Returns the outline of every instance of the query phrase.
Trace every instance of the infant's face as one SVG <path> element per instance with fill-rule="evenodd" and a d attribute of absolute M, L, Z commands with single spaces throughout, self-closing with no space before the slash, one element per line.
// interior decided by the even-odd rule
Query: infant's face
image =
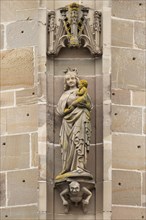
<path fill-rule="evenodd" d="M 66 83 L 70 88 L 75 88 L 76 86 L 77 80 L 76 79 L 76 75 L 73 73 L 72 72 L 68 72 L 65 77 Z"/>

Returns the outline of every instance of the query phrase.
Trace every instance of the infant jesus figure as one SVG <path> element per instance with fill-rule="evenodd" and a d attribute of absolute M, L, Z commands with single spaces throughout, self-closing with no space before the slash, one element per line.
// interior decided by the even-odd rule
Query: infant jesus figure
<path fill-rule="evenodd" d="M 73 101 L 71 105 L 69 105 L 66 109 L 65 107 L 64 113 L 65 115 L 71 112 L 77 107 L 83 108 L 87 108 L 90 112 L 91 108 L 91 104 L 90 99 L 87 92 L 88 82 L 85 80 L 83 79 L 79 81 L 79 88 L 76 94 L 77 98 L 76 97 L 75 101 Z"/>

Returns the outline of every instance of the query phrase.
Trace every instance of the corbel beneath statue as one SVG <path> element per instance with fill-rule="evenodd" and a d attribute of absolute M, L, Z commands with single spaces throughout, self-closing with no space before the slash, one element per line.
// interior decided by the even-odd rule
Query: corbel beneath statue
<path fill-rule="evenodd" d="M 73 48 L 78 48 L 83 47 L 88 48 L 92 55 L 97 56 L 97 57 L 102 55 L 102 49 L 100 44 L 101 40 L 101 30 L 102 32 L 101 23 L 101 12 L 97 11 L 93 11 L 92 9 L 85 7 L 76 3 L 72 3 L 72 4 L 66 6 L 59 9 L 55 11 L 50 11 L 48 14 L 48 52 L 47 50 L 48 55 L 58 55 L 59 51 L 64 47 Z M 91 18 L 90 20 L 89 14 L 93 16 L 93 21 L 91 24 Z"/>

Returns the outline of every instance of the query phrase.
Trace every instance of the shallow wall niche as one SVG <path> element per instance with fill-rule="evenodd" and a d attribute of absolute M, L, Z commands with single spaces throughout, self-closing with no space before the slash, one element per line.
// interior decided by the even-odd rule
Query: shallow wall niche
<path fill-rule="evenodd" d="M 80 6 L 80 13 L 88 12 L 82 20 L 82 15 L 78 15 L 79 19 L 83 21 L 79 29 L 79 23 L 74 20 L 73 25 L 68 25 L 71 19 L 70 10 L 72 10 L 69 6 L 53 11 L 49 11 L 48 16 L 48 25 L 49 29 L 48 40 L 47 78 L 47 136 L 48 140 L 47 145 L 47 181 L 48 179 L 47 188 L 47 218 L 52 220 L 61 219 L 100 219 L 104 219 L 104 213 L 106 213 L 104 201 L 104 188 L 105 184 L 103 180 L 105 175 L 103 166 L 104 162 L 104 145 L 105 143 L 103 135 L 105 131 L 103 127 L 104 123 L 103 118 L 103 109 L 106 109 L 107 103 L 103 104 L 103 101 L 106 101 L 104 96 L 103 96 L 105 76 L 103 74 L 103 66 L 102 49 L 103 33 L 100 21 L 100 18 L 102 21 L 102 13 L 89 8 L 85 8 L 78 5 L 74 5 L 75 10 L 75 14 Z M 74 202 L 71 202 L 67 212 L 59 193 L 64 190 L 56 188 L 56 181 L 55 179 L 62 170 L 61 148 L 59 142 L 59 134 L 62 122 L 62 118 L 57 115 L 56 108 L 57 104 L 64 90 L 64 72 L 68 67 L 77 69 L 79 78 L 84 79 L 88 81 L 88 91 L 93 103 L 93 108 L 91 112 L 91 120 L 92 132 L 89 152 L 87 156 L 87 170 L 92 174 L 94 185 L 91 190 L 92 196 L 88 205 L 87 206 L 87 211 L 81 208 L 81 200 L 76 206 Z M 66 200 L 70 200 L 69 195 L 67 195 Z M 80 36 L 77 34 L 82 29 Z M 98 13 L 98 17 L 96 21 L 96 17 Z"/>

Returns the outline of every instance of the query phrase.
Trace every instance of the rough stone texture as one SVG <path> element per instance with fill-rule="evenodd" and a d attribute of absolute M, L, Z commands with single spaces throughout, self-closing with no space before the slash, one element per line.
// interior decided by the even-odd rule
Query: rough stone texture
<path fill-rule="evenodd" d="M 14 92 L 3 92 L 5 93 L 0 93 L 0 107 L 13 106 L 14 106 Z"/>
<path fill-rule="evenodd" d="M 146 133 L 146 109 L 144 109 L 143 114 L 143 121 L 144 119 L 143 124 L 143 131 L 145 135 Z"/>
<path fill-rule="evenodd" d="M 47 129 L 46 125 L 47 123 L 46 124 L 47 120 L 47 115 L 46 113 L 47 109 L 46 104 L 42 104 L 38 105 L 38 128 L 39 136 L 38 140 L 42 142 L 42 141 L 45 142 L 47 138 L 46 128 Z"/>
<path fill-rule="evenodd" d="M 146 207 L 146 172 L 143 172 L 142 177 L 142 205 Z"/>
<path fill-rule="evenodd" d="M 113 200 L 113 204 L 123 205 L 127 205 L 140 206 L 141 204 L 141 173 L 139 172 L 122 171 L 118 170 L 114 170 L 113 173 L 113 189 L 112 194 Z"/>
<path fill-rule="evenodd" d="M 22 10 L 29 9 L 33 8 L 33 9 L 38 7 L 38 0 L 20 0 L 22 1 L 16 0 L 6 0 L 8 1 L 2 0 L 1 3 L 1 22 L 6 22 L 16 20 L 16 13 L 18 10 Z"/>
<path fill-rule="evenodd" d="M 145 88 L 145 73 L 144 69 L 145 65 L 145 60 L 144 51 L 131 49 L 117 48 L 112 48 L 112 57 L 113 55 L 114 59 L 112 59 L 112 87 L 115 88 L 129 89 L 138 90 L 144 90 Z"/>
<path fill-rule="evenodd" d="M 112 109 L 112 130 L 118 132 L 125 132 L 129 133 L 142 134 L 142 109 L 140 108 L 134 107 L 118 106 L 114 106 L 113 104 Z"/>
<path fill-rule="evenodd" d="M 26 219 L 31 220 L 29 219 L 33 220 L 37 220 L 38 219 L 38 215 L 37 210 L 38 212 L 38 207 L 36 205 L 30 205 L 32 206 L 18 207 L 5 208 L 0 210 L 1 214 L 1 218 L 2 220 L 6 219 L 11 220 L 16 220 L 21 219 L 19 220 L 23 219 L 22 220 Z"/>
<path fill-rule="evenodd" d="M 112 164 L 113 168 L 125 169 L 140 170 L 145 170 L 146 168 L 145 162 L 146 160 L 145 149 L 146 151 L 145 144 L 145 137 L 143 136 L 118 134 L 113 134 L 112 139 L 113 143 L 112 154 Z"/>
<path fill-rule="evenodd" d="M 38 154 L 38 134 L 36 133 L 32 133 L 31 136 L 31 166 L 33 167 L 37 167 L 39 163 L 37 162 L 39 162 L 38 159 L 39 161 Z"/>
<path fill-rule="evenodd" d="M 6 204 L 6 191 L 5 178 L 5 174 L 4 173 L 0 173 L 0 206 L 5 206 Z"/>
<path fill-rule="evenodd" d="M 8 190 L 8 205 L 20 205 L 33 203 L 37 203 L 37 184 L 38 170 L 36 169 L 28 169 L 30 170 L 26 170 L 20 171 L 10 172 L 6 175 L 8 175 L 8 186 L 7 184 Z"/>
<path fill-rule="evenodd" d="M 33 104 L 37 103 L 38 99 L 37 98 L 37 88 L 35 87 L 36 88 L 26 89 L 25 89 L 21 91 L 16 91 L 16 105 L 22 105 L 26 104 L 25 105 L 29 104 Z"/>
<path fill-rule="evenodd" d="M 15 108 L 7 109 L 7 132 L 9 133 L 13 133 L 28 132 L 37 130 L 38 126 L 37 115 L 37 105 L 27 105 L 29 106 L 24 106 Z"/>
<path fill-rule="evenodd" d="M 114 19 L 112 19 L 112 45 L 115 46 L 128 47 L 132 47 L 133 43 L 133 22 L 129 21 Z"/>
<path fill-rule="evenodd" d="M 47 208 L 47 200 L 43 199 L 46 198 L 47 191 L 46 182 L 40 182 L 39 185 L 39 208 L 40 212 L 46 212 Z"/>
<path fill-rule="evenodd" d="M 145 216 L 146 210 L 146 209 L 142 208 L 128 207 L 119 207 L 113 206 L 112 211 L 112 220 L 136 220 L 145 219 L 146 215 Z"/>
<path fill-rule="evenodd" d="M 4 51 L 1 52 L 1 79 L 0 83 L 1 89 L 11 89 L 24 87 L 25 88 L 32 86 L 33 86 L 34 80 L 34 75 L 33 77 L 34 72 L 34 68 L 33 59 L 34 61 L 33 53 L 33 49 L 31 48 L 23 48 L 19 49 L 16 49 Z"/>
<path fill-rule="evenodd" d="M 4 134 L 6 131 L 6 109 L 0 109 L 0 119 L 1 123 L 0 130 L 0 134 Z"/>
<path fill-rule="evenodd" d="M 37 45 L 38 39 L 38 25 L 36 21 L 28 20 L 26 21 L 19 21 L 12 23 L 8 24 L 6 29 L 7 43 L 7 47 L 8 49 L 29 46 Z M 15 42 L 14 40 L 15 38 Z"/>
<path fill-rule="evenodd" d="M 0 24 L 0 49 L 3 49 L 4 45 L 4 25 L 2 24 Z"/>
<path fill-rule="evenodd" d="M 146 22 L 135 22 L 134 27 L 135 27 L 134 32 L 134 38 L 135 42 L 134 42 L 136 47 L 143 49 L 146 49 Z"/>
<path fill-rule="evenodd" d="M 112 89 L 111 97 L 112 101 L 112 103 L 117 104 L 130 105 L 131 101 L 131 95 L 129 90 Z"/>
<path fill-rule="evenodd" d="M 113 16 L 122 18 L 126 19 L 141 20 L 145 20 L 146 18 L 145 10 L 146 4 L 145 0 L 140 0 L 142 1 L 136 0 L 133 1 L 129 0 L 112 0 L 112 14 Z"/>
<path fill-rule="evenodd" d="M 1 137 L 1 143 L 0 150 L 1 160 L 0 169 L 1 171 L 8 170 L 13 170 L 17 169 L 28 168 L 29 166 L 29 153 L 30 149 L 29 144 L 29 135 L 15 135 L 13 136 L 7 136 Z"/>
<path fill-rule="evenodd" d="M 38 18 L 38 9 L 34 8 L 31 9 L 19 10 L 16 11 L 16 19 L 17 21 L 21 21 L 24 20 L 22 21 L 27 20 L 36 20 L 37 22 Z"/>
<path fill-rule="evenodd" d="M 146 104 L 146 93 L 145 92 L 137 91 L 133 91 L 132 95 L 133 97 L 132 96 L 132 101 L 133 103 L 132 104 L 136 106 L 145 106 Z"/>

